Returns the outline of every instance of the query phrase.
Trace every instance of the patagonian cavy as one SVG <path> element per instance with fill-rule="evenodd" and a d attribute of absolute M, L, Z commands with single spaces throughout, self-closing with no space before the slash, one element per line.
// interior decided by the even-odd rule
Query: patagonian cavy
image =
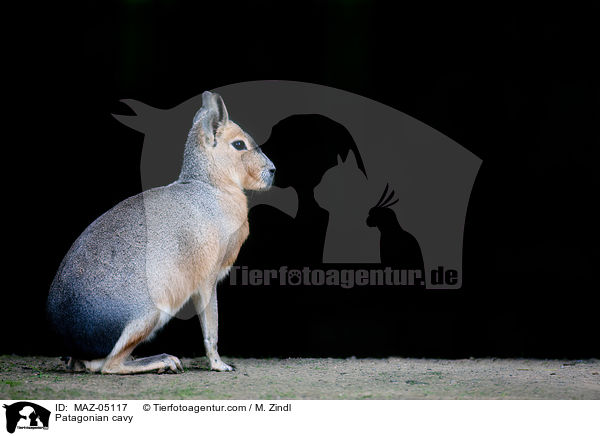
<path fill-rule="evenodd" d="M 246 190 L 266 190 L 273 184 L 275 167 L 250 136 L 229 119 L 224 102 L 218 94 L 204 91 L 202 108 L 196 114 L 185 146 L 182 169 L 178 179 L 169 185 L 148 190 L 123 201 L 95 220 L 76 240 L 64 258 L 51 285 L 47 307 L 49 321 L 63 341 L 70 357 L 66 361 L 70 369 L 106 373 L 127 374 L 147 372 L 183 371 L 182 364 L 177 357 L 165 354 L 135 359 L 130 356 L 136 346 L 152 337 L 191 298 L 199 316 L 204 338 L 204 345 L 211 369 L 218 371 L 229 371 L 233 368 L 222 361 L 217 350 L 218 319 L 216 286 L 227 274 L 249 232 Z"/>

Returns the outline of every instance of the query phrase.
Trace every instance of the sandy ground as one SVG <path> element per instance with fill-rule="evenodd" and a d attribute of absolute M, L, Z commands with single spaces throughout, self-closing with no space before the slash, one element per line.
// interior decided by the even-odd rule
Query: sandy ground
<path fill-rule="evenodd" d="M 66 372 L 58 357 L 26 357 L 7 355 L 0 357 L 0 398 L 7 399 L 443 399 L 600 399 L 600 360 L 568 361 L 521 359 L 478 359 L 454 360 L 390 358 L 386 359 L 251 359 L 223 358 L 226 362 L 235 364 L 237 371 L 230 373 L 208 372 L 205 358 L 181 359 L 186 371 L 182 374 L 104 375 Z"/>

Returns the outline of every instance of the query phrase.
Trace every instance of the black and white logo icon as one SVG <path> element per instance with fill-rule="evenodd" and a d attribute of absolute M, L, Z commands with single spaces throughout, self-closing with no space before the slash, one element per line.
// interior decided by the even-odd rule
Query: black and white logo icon
<path fill-rule="evenodd" d="M 51 412 L 43 407 L 31 402 L 22 401 L 8 405 L 4 404 L 6 419 L 6 428 L 9 433 L 14 433 L 16 429 L 48 429 L 50 414 Z"/>

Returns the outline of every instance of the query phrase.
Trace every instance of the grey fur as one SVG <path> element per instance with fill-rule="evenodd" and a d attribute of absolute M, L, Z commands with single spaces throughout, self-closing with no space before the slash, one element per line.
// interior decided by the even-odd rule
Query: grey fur
<path fill-rule="evenodd" d="M 73 357 L 79 359 L 100 359 L 116 353 L 115 346 L 119 340 L 123 341 L 124 330 L 138 321 L 142 326 L 148 320 L 160 319 L 155 326 L 149 324 L 153 332 L 180 308 L 165 304 L 162 296 L 173 289 L 173 280 L 180 280 L 184 288 L 192 282 L 189 277 L 172 277 L 187 262 L 208 262 L 196 257 L 206 249 L 204 242 L 218 240 L 219 255 L 215 264 L 207 267 L 211 272 L 210 277 L 199 285 L 201 289 L 187 289 L 190 295 L 201 295 L 205 301 L 198 309 L 204 327 L 207 322 L 202 315 L 211 295 L 214 296 L 214 315 L 216 319 L 216 282 L 225 273 L 219 262 L 228 257 L 232 240 L 237 240 L 240 224 L 225 207 L 223 187 L 217 185 L 212 176 L 219 165 L 206 154 L 205 146 L 217 144 L 217 130 L 228 122 L 228 115 L 220 96 L 205 91 L 203 95 L 203 107 L 196 115 L 186 143 L 182 168 L 178 181 L 169 185 L 152 189 L 126 199 L 98 218 L 80 235 L 68 252 L 60 266 L 50 289 L 47 308 L 50 321 Z M 221 362 L 216 351 L 216 325 L 208 325 L 212 332 L 204 331 L 205 341 L 213 369 L 232 369 Z M 151 359 L 144 362 L 144 368 L 162 370 L 180 366 L 168 361 L 171 356 L 158 356 L 149 364 Z M 274 167 L 267 157 L 260 152 L 266 175 Z M 130 371 L 121 365 L 117 372 Z M 272 179 L 264 181 L 267 187 L 272 183 Z M 207 336 L 214 337 L 207 343 Z"/>

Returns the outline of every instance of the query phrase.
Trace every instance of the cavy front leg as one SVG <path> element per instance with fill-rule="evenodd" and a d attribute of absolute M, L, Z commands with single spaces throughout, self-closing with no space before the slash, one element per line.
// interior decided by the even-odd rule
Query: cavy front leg
<path fill-rule="evenodd" d="M 210 366 L 211 370 L 220 371 L 231 371 L 235 369 L 231 366 L 226 364 L 221 360 L 217 349 L 218 335 L 218 315 L 217 296 L 216 283 L 208 296 L 203 290 L 199 292 L 192 297 L 195 307 L 199 317 L 203 333 L 205 350 Z"/>

